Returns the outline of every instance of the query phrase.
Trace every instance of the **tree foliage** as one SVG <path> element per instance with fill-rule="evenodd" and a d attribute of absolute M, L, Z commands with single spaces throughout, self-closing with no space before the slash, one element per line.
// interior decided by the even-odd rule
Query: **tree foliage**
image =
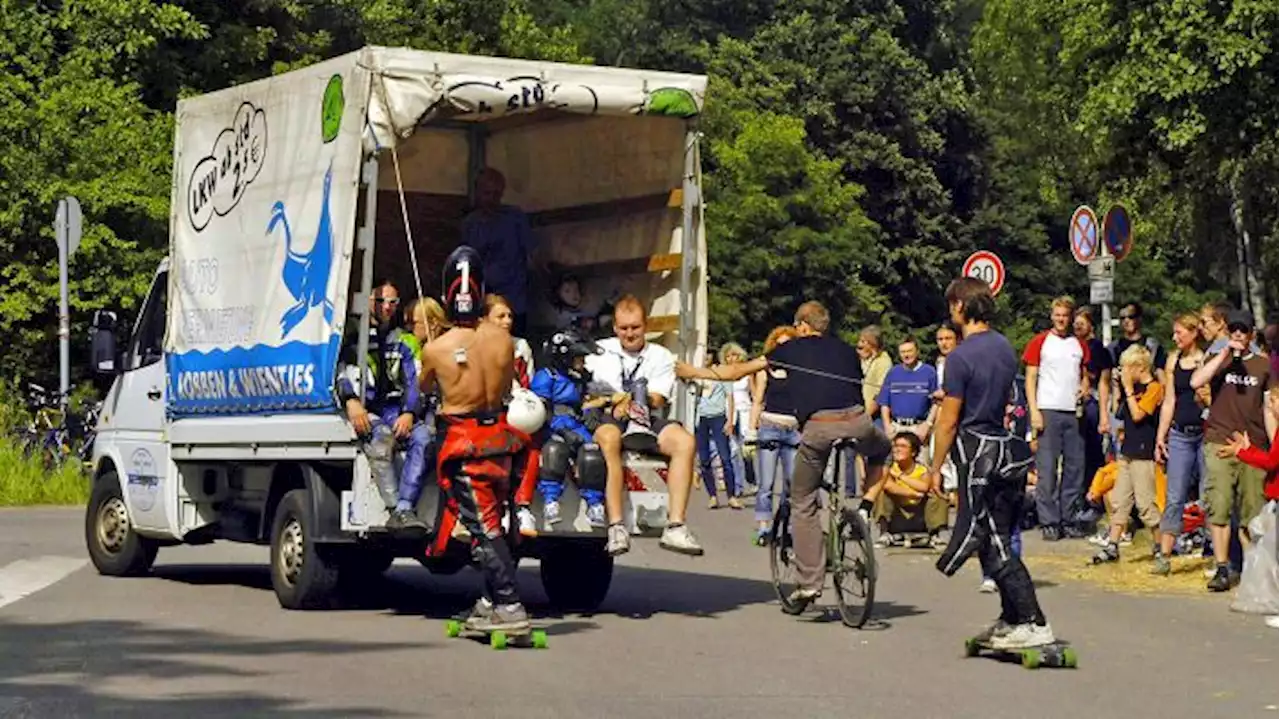
<path fill-rule="evenodd" d="M 1259 0 L 1135 3 L 1118 0 L 588 0 L 110 0 L 44 1 L 0 0 L 0 321 L 7 342 L 0 373 L 46 379 L 56 366 L 56 256 L 51 225 L 56 200 L 74 193 L 85 207 L 85 238 L 73 261 L 73 331 L 82 348 L 89 309 L 135 306 L 167 241 L 173 107 L 179 98 L 267 76 L 371 44 L 708 73 L 712 82 L 702 123 L 713 341 L 757 342 L 772 325 L 786 322 L 802 297 L 829 303 L 843 332 L 874 321 L 896 333 L 929 331 L 944 316 L 940 293 L 970 251 L 997 250 L 1010 271 L 1000 305 L 1014 340 L 1030 335 L 1055 294 L 1087 295 L 1086 274 L 1067 253 L 1067 220 L 1076 205 L 1124 202 L 1135 220 L 1137 250 L 1118 270 L 1117 295 L 1149 304 L 1163 333 L 1170 315 L 1217 295 L 1273 312 L 1276 305 L 1277 7 Z"/>

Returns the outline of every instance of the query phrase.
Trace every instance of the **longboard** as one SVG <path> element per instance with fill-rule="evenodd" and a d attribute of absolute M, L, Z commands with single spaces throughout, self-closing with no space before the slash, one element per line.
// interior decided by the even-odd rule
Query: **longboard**
<path fill-rule="evenodd" d="M 990 643 L 976 638 L 970 638 L 965 641 L 965 653 L 967 657 L 975 657 L 984 652 L 997 657 L 1017 658 L 1026 669 L 1036 669 L 1042 666 L 1060 668 L 1077 668 L 1078 658 L 1074 648 L 1064 642 L 1058 641 L 1043 646 L 1021 649 L 1005 649 L 992 647 Z"/>
<path fill-rule="evenodd" d="M 456 638 L 461 636 L 482 637 L 486 639 L 491 647 L 496 650 L 504 650 L 509 647 L 525 647 L 539 649 L 544 649 L 548 647 L 547 635 L 544 629 L 536 628 L 514 632 L 506 630 L 489 630 L 473 628 L 466 625 L 465 621 L 457 619 L 451 619 L 446 622 L 446 635 L 451 638 Z"/>

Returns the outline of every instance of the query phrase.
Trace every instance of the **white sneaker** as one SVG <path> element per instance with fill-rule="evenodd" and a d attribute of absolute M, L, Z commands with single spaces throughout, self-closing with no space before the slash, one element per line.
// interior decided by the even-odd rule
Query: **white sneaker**
<path fill-rule="evenodd" d="M 1002 619 L 997 620 L 973 638 L 980 643 L 988 643 L 994 638 L 1008 633 L 1013 627 Z"/>
<path fill-rule="evenodd" d="M 621 524 L 614 524 L 608 526 L 607 535 L 606 552 L 610 555 L 616 557 L 629 551 L 630 547 L 630 536 L 625 526 Z"/>
<path fill-rule="evenodd" d="M 993 637 L 991 641 L 991 647 L 998 649 L 1019 649 L 1032 648 L 1052 644 L 1055 640 L 1051 627 L 1047 624 L 1043 626 L 1029 623 L 1014 626 L 1007 633 Z"/>
<path fill-rule="evenodd" d="M 537 536 L 537 528 L 536 519 L 529 507 L 520 507 L 517 511 L 517 516 L 518 530 L 521 535 L 529 537 Z"/>
<path fill-rule="evenodd" d="M 660 543 L 661 547 L 670 551 L 695 556 L 700 556 L 705 552 L 686 524 L 679 525 L 668 525 L 661 536 Z"/>
<path fill-rule="evenodd" d="M 980 593 L 995 593 L 998 591 L 998 587 L 993 578 L 984 578 L 981 583 L 979 589 Z"/>
<path fill-rule="evenodd" d="M 1272 615 L 1265 618 L 1264 622 L 1268 627 L 1275 628 L 1280 628 L 1280 616 Z"/>
<path fill-rule="evenodd" d="M 588 505 L 586 509 L 586 517 L 591 526 L 596 527 L 604 527 L 608 526 L 605 512 L 605 508 L 603 504 Z"/>
<path fill-rule="evenodd" d="M 550 529 L 553 525 L 557 524 L 561 521 L 560 506 L 558 500 L 554 500 L 545 503 L 543 509 L 543 514 L 544 524 Z"/>

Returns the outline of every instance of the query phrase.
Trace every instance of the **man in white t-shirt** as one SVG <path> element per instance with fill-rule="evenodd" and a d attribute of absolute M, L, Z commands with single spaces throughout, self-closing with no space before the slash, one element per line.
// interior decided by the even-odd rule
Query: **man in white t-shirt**
<path fill-rule="evenodd" d="M 615 304 L 613 320 L 614 337 L 597 342 L 603 353 L 587 357 L 587 369 L 591 372 L 593 385 L 606 386 L 615 394 L 612 408 L 606 407 L 604 420 L 594 433 L 607 464 L 606 509 L 609 521 L 607 551 L 615 557 L 629 550 L 630 538 L 623 522 L 623 490 L 624 486 L 623 433 L 633 415 L 631 392 L 636 380 L 646 381 L 650 428 L 657 437 L 657 452 L 669 458 L 667 483 L 670 496 L 669 521 L 660 541 L 662 548 L 685 554 L 701 555 L 704 551 L 684 523 L 692 483 L 695 452 L 695 439 L 680 423 L 663 418 L 676 389 L 675 356 L 663 346 L 646 342 L 646 309 L 634 296 L 627 295 Z"/>
<path fill-rule="evenodd" d="M 1051 542 L 1061 539 L 1065 530 L 1074 532 L 1072 525 L 1063 522 L 1067 513 L 1085 492 L 1087 480 L 1084 476 L 1084 448 L 1077 411 L 1083 398 L 1090 393 L 1090 378 L 1086 367 L 1090 357 L 1089 345 L 1072 332 L 1072 323 L 1075 306 L 1072 298 L 1060 297 L 1053 301 L 1051 314 L 1052 328 L 1037 335 L 1025 349 L 1023 359 L 1027 366 L 1025 382 L 1031 426 L 1038 438 L 1036 465 L 1038 480 L 1036 488 L 1037 512 L 1044 539 Z M 1057 472 L 1061 460 L 1061 479 Z"/>

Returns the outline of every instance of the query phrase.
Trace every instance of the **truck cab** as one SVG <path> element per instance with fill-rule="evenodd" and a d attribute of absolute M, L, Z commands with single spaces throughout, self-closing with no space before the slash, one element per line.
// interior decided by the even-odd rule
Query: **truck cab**
<path fill-rule="evenodd" d="M 399 286 L 439 295 L 422 277 L 438 276 L 437 259 L 457 243 L 422 222 L 416 235 L 410 206 L 437 208 L 432 223 L 458 223 L 474 176 L 485 163 L 502 167 L 555 262 L 599 283 L 595 291 L 602 296 L 621 287 L 651 301 L 655 341 L 670 345 L 680 358 L 697 362 L 705 345 L 705 256 L 697 223 L 696 118 L 706 81 L 702 77 L 367 47 L 348 56 L 179 103 L 170 253 L 157 270 L 132 326 L 95 322 L 91 365 L 111 380 L 98 423 L 85 532 L 88 554 L 101 574 L 146 575 L 162 547 L 225 540 L 268 546 L 273 589 L 285 609 L 330 607 L 344 585 L 381 574 L 398 557 L 413 557 L 435 573 L 454 573 L 470 562 L 469 539 L 455 535 L 442 556 L 425 556 L 444 506 L 437 486 L 428 482 L 416 510 L 431 529 L 426 539 L 406 539 L 384 529 L 387 513 L 363 454 L 334 394 L 338 341 L 347 325 L 366 326 L 374 276 L 399 276 Z M 608 592 L 614 561 L 603 551 L 604 533 L 587 522 L 572 486 L 566 486 L 563 529 L 513 541 L 517 556 L 538 557 L 548 597 L 565 609 L 592 610 Z M 666 523 L 667 496 L 659 472 L 665 461 L 632 454 L 626 463 L 643 487 L 627 493 L 626 525 L 635 536 L 658 535 Z M 551 165 L 580 175 L 549 191 L 540 172 Z M 445 74 L 441 96 L 425 95 L 420 80 Z M 602 194 L 597 159 L 615 153 Z M 686 104 L 653 93 L 654 87 L 683 91 Z M 675 409 L 686 420 L 692 404 L 681 396 Z M 601 144 L 593 154 L 572 147 L 590 140 Z M 365 375 L 363 338 L 358 376 Z M 580 203 L 583 186 L 596 194 Z"/>

